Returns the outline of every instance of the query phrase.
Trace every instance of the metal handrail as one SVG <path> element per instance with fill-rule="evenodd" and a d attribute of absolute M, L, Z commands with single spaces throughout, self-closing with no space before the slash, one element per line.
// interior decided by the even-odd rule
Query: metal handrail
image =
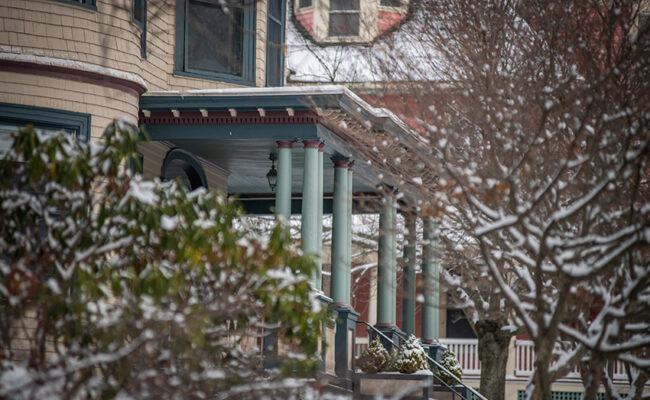
<path fill-rule="evenodd" d="M 426 358 L 433 364 L 438 368 L 443 371 L 449 376 L 450 376 L 461 386 L 468 390 L 480 400 L 486 400 L 488 399 L 479 393 L 479 392 L 463 383 L 460 379 L 435 360 L 425 353 Z M 367 322 L 362 320 L 357 320 L 357 323 L 361 323 L 367 326 L 371 329 L 376 333 L 380 335 L 391 343 L 395 346 L 398 346 L 392 339 L 385 335 L 383 333 Z M 446 387 L 454 393 L 467 400 L 465 397 L 456 391 L 438 376 L 435 374 L 432 375 Z"/>

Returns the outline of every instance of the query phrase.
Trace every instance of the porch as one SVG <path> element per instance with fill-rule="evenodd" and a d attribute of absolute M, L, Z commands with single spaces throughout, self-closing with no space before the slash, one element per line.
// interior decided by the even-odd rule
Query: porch
<path fill-rule="evenodd" d="M 313 256 L 318 268 L 311 278 L 314 291 L 322 302 L 337 318 L 336 326 L 324 326 L 324 334 L 322 372 L 340 387 L 351 390 L 355 373 L 354 354 L 357 327 L 359 315 L 351 305 L 351 235 L 353 214 L 374 213 L 379 215 L 378 246 L 378 282 L 374 329 L 383 337 L 388 348 L 406 334 L 415 334 L 416 265 L 415 248 L 420 245 L 424 254 L 422 265 L 425 286 L 420 339 L 425 345 L 438 339 L 438 269 L 435 254 L 435 222 L 431 216 L 419 214 L 417 190 L 378 167 L 366 148 L 362 148 L 353 138 L 360 134 L 370 135 L 379 145 L 388 138 L 404 144 L 413 139 L 413 133 L 390 112 L 372 107 L 343 86 L 292 88 L 248 88 L 175 92 L 151 92 L 140 99 L 140 123 L 144 124 L 152 142 L 141 148 L 145 176 L 182 180 L 190 190 L 200 187 L 217 188 L 240 201 L 246 213 L 253 215 L 274 215 L 277 220 L 286 223 L 292 215 L 300 215 L 301 246 L 304 253 Z M 397 326 L 397 212 L 403 213 L 406 221 L 405 260 L 401 314 L 402 327 Z M 332 214 L 331 260 L 331 279 L 329 293 L 322 292 L 323 232 L 323 215 Z M 266 338 L 261 346 L 265 354 L 279 354 L 282 350 L 282 342 Z M 424 242 L 416 243 L 416 221 L 422 219 Z M 242 332 L 235 327 L 233 331 L 233 343 L 240 343 Z M 247 340 L 245 345 L 252 346 L 258 342 Z"/>

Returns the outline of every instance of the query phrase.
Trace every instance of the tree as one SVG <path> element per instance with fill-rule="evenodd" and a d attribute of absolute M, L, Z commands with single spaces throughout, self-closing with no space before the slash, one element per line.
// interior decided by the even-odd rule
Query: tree
<path fill-rule="evenodd" d="M 249 398 L 253 396 L 294 397 L 310 389 L 304 382 L 284 378 L 287 374 L 313 376 L 319 361 L 317 346 L 324 317 L 306 279 L 314 265 L 309 258 L 298 256 L 286 230 L 278 225 L 267 238 L 259 238 L 232 227 L 240 211 L 221 194 L 199 190 L 188 193 L 178 182 L 145 181 L 125 165 L 137 165 L 138 129 L 120 120 L 107 127 L 104 144 L 76 142 L 64 133 L 49 136 L 28 128 L 18 133 L 11 151 L 0 162 L 0 382 L 0 397 L 38 398 L 45 394 L 63 398 L 94 397 L 173 398 Z M 264 369 L 263 343 L 271 332 L 291 349 L 277 368 Z"/>
<path fill-rule="evenodd" d="M 437 217 L 448 242 L 463 241 L 459 246 L 444 249 L 455 256 L 449 281 L 459 290 L 474 318 L 481 344 L 481 324 L 495 322 L 496 332 L 513 332 L 512 324 L 528 333 L 535 344 L 535 370 L 527 392 L 530 398 L 551 399 L 551 383 L 577 367 L 583 372 L 587 398 L 593 398 L 602 383 L 611 397 L 618 397 L 606 364 L 618 360 L 626 363 L 630 375 L 630 398 L 642 398 L 641 387 L 648 381 L 650 342 L 650 296 L 650 267 L 647 262 L 650 239 L 649 132 L 649 28 L 640 27 L 638 15 L 648 6 L 642 1 L 433 1 L 418 1 L 411 20 L 375 46 L 374 63 L 378 76 L 389 76 L 398 88 L 375 100 L 396 110 L 397 115 L 417 128 L 411 137 L 391 137 L 390 131 L 355 137 L 369 148 L 367 158 L 398 178 L 407 197 L 433 200 L 421 203 L 421 213 Z M 481 389 L 489 398 L 503 398 L 503 387 L 482 380 Z M 482 353 L 483 369 L 488 361 Z"/>

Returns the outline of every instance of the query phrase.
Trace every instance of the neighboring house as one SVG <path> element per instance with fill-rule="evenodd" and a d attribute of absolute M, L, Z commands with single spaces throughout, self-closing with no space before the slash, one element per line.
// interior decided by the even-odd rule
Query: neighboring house
<path fill-rule="evenodd" d="M 179 179 L 190 189 L 201 187 L 219 190 L 238 197 L 249 214 L 301 215 L 301 238 L 304 252 L 314 255 L 319 265 L 323 257 L 322 234 L 323 214 L 332 214 L 331 250 L 328 255 L 331 278 L 328 290 L 319 297 L 339 316 L 335 327 L 324 327 L 326 350 L 323 355 L 323 373 L 341 386 L 351 388 L 358 314 L 352 306 L 350 273 L 352 214 L 362 211 L 357 203 L 372 204 L 380 216 L 380 279 L 375 308 L 376 328 L 396 338 L 396 283 L 395 188 L 399 185 L 371 166 L 350 138 L 359 135 L 389 135 L 399 140 L 412 134 L 393 114 L 372 107 L 344 86 L 285 87 L 284 48 L 288 4 L 281 0 L 247 0 L 222 2 L 218 0 L 3 0 L 0 4 L 0 153 L 8 145 L 11 133 L 30 123 L 43 130 L 64 130 L 82 140 L 101 141 L 104 128 L 115 118 L 123 118 L 145 125 L 152 141 L 140 147 L 145 178 Z M 313 278 L 315 290 L 321 289 L 322 277 L 319 271 Z M 277 352 L 280 344 L 269 343 L 264 351 Z"/>

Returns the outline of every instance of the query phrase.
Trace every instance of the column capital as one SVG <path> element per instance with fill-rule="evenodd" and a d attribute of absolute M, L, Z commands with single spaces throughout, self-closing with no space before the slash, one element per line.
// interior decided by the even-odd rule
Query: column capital
<path fill-rule="evenodd" d="M 349 161 L 344 159 L 333 159 L 332 161 L 333 163 L 335 168 L 348 168 L 349 166 Z"/>
<path fill-rule="evenodd" d="M 303 144 L 305 149 L 308 148 L 319 148 L 319 147 L 321 143 L 319 140 L 303 140 Z"/>
<path fill-rule="evenodd" d="M 293 145 L 293 143 L 292 141 L 280 140 L 281 141 L 276 141 L 278 148 L 287 148 L 291 149 Z"/>

